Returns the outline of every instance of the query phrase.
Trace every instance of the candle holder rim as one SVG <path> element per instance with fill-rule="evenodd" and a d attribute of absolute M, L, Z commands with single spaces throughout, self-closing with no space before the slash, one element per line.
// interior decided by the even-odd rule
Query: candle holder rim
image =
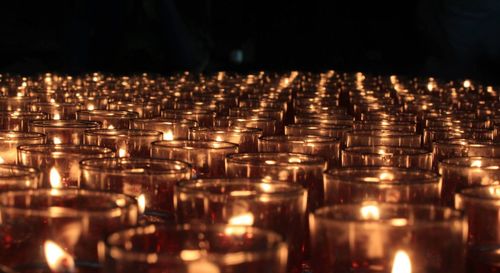
<path fill-rule="evenodd" d="M 305 143 L 303 144 L 310 143 L 323 143 L 321 144 L 327 143 L 334 144 L 339 143 L 340 139 L 333 137 L 316 135 L 312 135 L 308 134 L 309 135 L 294 136 L 286 135 L 282 135 L 264 136 L 260 137 L 259 140 L 264 142 L 283 143 L 298 143 L 296 144 Z"/>
<path fill-rule="evenodd" d="M 152 143 L 152 148 L 156 147 L 173 148 L 183 149 L 188 148 L 196 150 L 197 149 L 202 149 L 219 150 L 239 148 L 238 144 L 225 141 L 205 140 L 197 140 L 179 139 L 176 140 L 162 140 L 156 141 Z"/>
<path fill-rule="evenodd" d="M 6 180 L 15 180 L 17 179 L 26 177 L 27 178 L 34 178 L 38 177 L 41 173 L 40 170 L 34 167 L 30 167 L 21 165 L 11 164 L 0 164 L 0 170 L 5 169 L 11 170 L 12 169 L 23 171 L 25 172 L 24 174 L 14 175 L 11 174 L 4 176 L 0 174 L 0 180 L 1 180 L 0 184 Z M 25 182 L 24 180 L 23 183 Z"/>
<path fill-rule="evenodd" d="M 305 127 L 309 129 L 341 129 L 352 130 L 352 126 L 337 124 L 333 124 L 315 123 L 296 123 L 292 124 L 288 124 L 284 126 L 287 127 L 297 127 L 295 128 Z"/>
<path fill-rule="evenodd" d="M 380 149 L 383 149 L 393 156 L 395 157 L 400 156 L 404 156 L 427 155 L 431 155 L 433 152 L 422 148 L 410 147 L 403 146 L 399 147 L 398 146 L 376 145 L 371 146 L 357 146 L 345 147 L 342 151 L 342 153 L 346 153 L 360 155 L 385 155 L 376 151 Z M 390 151 L 401 151 L 401 153 L 393 153 Z"/>
<path fill-rule="evenodd" d="M 81 117 L 82 114 L 86 115 L 90 117 L 94 116 L 101 117 L 105 117 L 110 118 L 108 117 L 119 118 L 136 118 L 139 116 L 138 113 L 130 111 L 120 110 L 108 110 L 98 109 L 95 109 L 91 110 L 80 110 L 76 112 L 77 116 L 77 117 Z"/>
<path fill-rule="evenodd" d="M 411 132 L 392 130 L 378 130 L 376 129 L 372 130 L 368 130 L 364 129 L 366 130 L 354 130 L 346 132 L 346 136 L 366 136 L 379 138 L 390 137 L 411 138 L 421 138 L 420 134 L 414 133 L 416 132 Z"/>
<path fill-rule="evenodd" d="M 152 118 L 133 118 L 131 123 L 136 122 L 149 123 L 147 122 L 156 123 L 172 125 L 176 125 L 178 124 L 185 125 L 194 125 L 191 127 L 196 127 L 198 126 L 198 122 L 194 120 L 190 119 L 180 118 L 171 118 L 156 117 Z"/>
<path fill-rule="evenodd" d="M 393 167 L 375 167 L 377 166 L 372 167 L 366 166 L 368 167 L 352 167 L 332 168 L 328 170 L 324 173 L 325 177 L 328 177 L 332 179 L 337 180 L 343 183 L 354 184 L 379 185 L 386 185 L 395 186 L 400 185 L 405 186 L 429 184 L 439 184 L 440 182 L 441 176 L 431 171 Z M 389 180 L 385 180 L 381 179 L 380 181 L 374 182 L 364 180 L 362 179 L 369 176 L 359 177 L 349 177 L 349 180 L 345 180 L 349 172 L 357 172 L 361 171 L 387 171 L 399 173 L 401 174 L 406 173 L 410 173 L 426 176 L 419 178 L 415 177 L 414 179 L 406 178 L 402 178 Z M 340 174 L 344 172 L 347 174 Z"/>
<path fill-rule="evenodd" d="M 154 130 L 142 129 L 93 129 L 91 130 L 86 130 L 84 131 L 84 135 L 98 136 L 117 137 L 130 137 L 151 136 L 162 136 L 163 134 L 162 132 Z"/>
<path fill-rule="evenodd" d="M 249 158 L 253 158 L 265 156 L 272 156 L 268 160 L 273 160 L 273 157 L 280 156 L 285 157 L 294 157 L 305 158 L 309 159 L 308 161 L 294 162 L 284 162 L 276 161 L 275 164 L 265 165 L 270 167 L 277 166 L 312 166 L 320 164 L 322 165 L 326 164 L 326 160 L 322 157 L 313 155 L 297 153 L 275 152 L 258 152 L 256 153 L 240 153 L 230 154 L 226 156 L 226 162 L 231 162 L 241 164 L 248 164 L 254 166 L 261 166 L 265 164 L 265 160 L 253 161 L 247 161 L 243 159 L 244 157 Z"/>
<path fill-rule="evenodd" d="M 465 202 L 478 204 L 479 205 L 500 207 L 500 195 L 497 197 L 492 196 L 492 194 L 483 194 L 488 190 L 494 188 L 500 190 L 500 184 L 492 184 L 494 185 L 482 186 L 478 187 L 466 188 L 455 194 L 455 206 L 460 209 L 463 209 Z"/>
<path fill-rule="evenodd" d="M 43 118 L 47 118 L 48 115 L 46 113 L 42 112 L 21 111 L 0 111 L 0 116 L 5 117 L 10 117 L 8 118 L 17 117 L 35 117 L 40 116 Z"/>
<path fill-rule="evenodd" d="M 434 141 L 434 145 L 451 146 L 460 146 L 479 147 L 491 147 L 500 146 L 500 143 L 497 143 L 490 140 L 478 140 L 463 138 L 452 138 L 450 139 L 446 139 L 438 140 Z"/>
<path fill-rule="evenodd" d="M 458 221 L 463 222 L 464 218 L 464 212 L 449 207 L 432 205 L 430 204 L 401 204 L 373 202 L 365 201 L 364 203 L 344 204 L 332 205 L 321 207 L 310 213 L 310 215 L 316 218 L 315 221 L 318 219 L 332 223 L 350 223 L 369 224 L 373 223 L 380 224 L 387 224 L 396 227 L 401 227 L 398 220 L 403 219 L 407 220 L 411 217 L 392 216 L 387 218 L 381 217 L 377 219 L 370 218 L 366 219 L 361 219 L 352 213 L 346 214 L 340 219 L 327 214 L 340 211 L 341 210 L 348 211 L 346 210 L 359 212 L 361 208 L 367 205 L 372 206 L 377 206 L 379 210 L 389 208 L 397 211 L 402 210 L 408 211 L 413 210 L 423 210 L 431 212 L 435 214 L 438 211 L 442 212 L 447 219 L 422 219 L 407 221 L 403 227 L 414 226 L 449 224 L 451 222 Z"/>
<path fill-rule="evenodd" d="M 144 252 L 140 251 L 132 251 L 128 250 L 123 246 L 116 246 L 117 243 L 125 244 L 117 240 L 124 241 L 136 235 L 163 234 L 168 230 L 175 232 L 195 232 L 199 234 L 203 232 L 205 233 L 212 232 L 223 233 L 226 228 L 237 228 L 245 231 L 242 235 L 236 234 L 239 237 L 250 232 L 253 234 L 261 235 L 272 242 L 266 244 L 265 252 L 261 254 L 260 250 L 246 251 L 239 251 L 234 254 L 245 253 L 245 261 L 257 260 L 261 257 L 266 257 L 273 254 L 281 249 L 286 248 L 286 244 L 282 241 L 282 237 L 278 234 L 272 231 L 249 226 L 234 226 L 221 224 L 205 225 L 195 225 L 185 224 L 169 225 L 151 224 L 149 225 L 129 228 L 110 234 L 103 242 L 105 248 L 109 249 L 110 252 L 114 252 L 115 256 L 120 256 L 121 260 L 138 261 L 147 261 L 148 255 L 153 255 L 157 258 L 155 262 L 162 262 L 185 263 L 190 261 L 181 260 L 180 253 L 173 257 L 171 253 Z M 224 258 L 229 253 L 208 253 L 203 258 L 225 264 L 228 259 Z M 112 246 L 110 241 L 115 241 Z M 197 258 L 194 262 L 201 260 Z M 156 232 L 159 230 L 163 232 Z M 121 236 L 126 238 L 119 238 Z M 203 250 L 201 247 L 199 250 Z"/>
<path fill-rule="evenodd" d="M 471 162 L 475 160 L 478 160 L 482 162 L 483 160 L 490 161 L 496 161 L 499 163 L 495 166 L 500 166 L 500 158 L 493 157 L 475 156 L 465 156 L 463 157 L 457 157 L 444 159 L 440 162 L 438 163 L 440 167 L 464 169 L 464 168 L 471 169 L 476 169 L 486 171 L 500 171 L 500 168 L 498 169 L 488 169 L 486 168 L 491 166 L 492 165 L 480 166 L 470 166 Z M 460 163 L 470 162 L 469 163 L 468 165 L 462 164 Z"/>
<path fill-rule="evenodd" d="M 30 127 L 53 128 L 83 128 L 87 129 L 98 128 L 101 126 L 101 123 L 97 121 L 77 120 L 32 120 L 29 124 Z"/>
<path fill-rule="evenodd" d="M 107 157 L 111 157 L 114 155 L 114 151 L 110 148 L 92 145 L 86 145 L 64 144 L 27 144 L 25 145 L 21 145 L 17 147 L 18 153 L 35 154 L 50 154 L 50 156 L 56 158 L 60 158 L 64 157 L 68 154 L 85 155 L 100 156 Z M 87 153 L 82 154 L 81 151 L 85 151 Z M 95 153 L 92 152 L 95 151 Z"/>
<path fill-rule="evenodd" d="M 136 175 L 138 176 L 142 176 L 150 174 L 155 174 L 159 175 L 164 174 L 169 174 L 190 173 L 192 169 L 192 165 L 186 162 L 178 160 L 165 159 L 151 158 L 141 158 L 137 157 L 131 158 L 123 157 L 125 158 L 108 157 L 104 158 L 90 158 L 81 160 L 79 164 L 82 170 L 92 170 L 99 171 L 114 172 L 125 175 L 130 176 Z M 141 163 L 146 164 L 146 166 L 140 165 L 140 167 L 128 168 L 123 168 L 114 166 L 112 167 L 107 167 L 102 165 L 93 165 L 99 163 L 104 163 L 106 162 L 118 163 L 120 167 L 124 163 Z M 151 168 L 151 163 L 168 164 L 173 168 L 156 170 Z M 143 169 L 143 172 L 138 172 L 132 171 L 135 169 Z M 174 166 L 182 166 L 179 168 L 173 167 Z"/>
<path fill-rule="evenodd" d="M 293 198 L 297 195 L 301 195 L 306 194 L 307 190 L 298 184 L 288 183 L 281 181 L 250 178 L 215 178 L 213 179 L 195 179 L 180 181 L 175 184 L 175 192 L 189 194 L 193 194 L 206 195 L 215 198 L 226 197 L 229 199 L 253 199 L 257 197 L 266 196 L 273 198 L 286 199 Z M 206 186 L 249 186 L 254 189 L 262 191 L 251 191 L 250 194 L 241 196 L 232 196 L 225 192 L 217 192 L 207 191 Z M 280 187 L 279 191 L 267 192 L 262 189 L 262 185 L 276 186 Z M 199 186 L 204 186 L 201 188 L 197 187 Z"/>
<path fill-rule="evenodd" d="M 31 106 L 50 106 L 55 108 L 62 107 L 74 106 L 76 107 L 80 106 L 81 108 L 82 104 L 79 102 L 42 102 L 38 101 L 40 102 L 36 102 Z"/>
<path fill-rule="evenodd" d="M 4 141 L 5 142 L 11 141 L 13 142 L 22 139 L 34 139 L 45 138 L 46 136 L 45 134 L 36 132 L 26 132 L 22 131 L 6 130 L 0 130 L 0 140 Z M 9 134 L 13 134 L 17 136 L 11 137 L 9 135 Z"/>
<path fill-rule="evenodd" d="M 4 101 L 8 101 L 12 100 L 13 101 L 21 101 L 36 102 L 40 99 L 39 98 L 30 96 L 0 96 L 0 100 Z"/>
<path fill-rule="evenodd" d="M 232 126 L 228 127 L 210 127 L 212 128 L 204 127 L 194 127 L 189 130 L 194 132 L 199 131 L 203 132 L 218 133 L 216 134 L 229 132 L 240 133 L 248 134 L 257 133 L 262 133 L 263 130 L 259 128 L 251 127 L 239 127 Z"/>
<path fill-rule="evenodd" d="M 112 217 L 116 217 L 123 214 L 125 209 L 126 210 L 134 208 L 138 211 L 138 207 L 137 202 L 134 198 L 124 194 L 90 190 L 65 188 L 63 189 L 41 189 L 13 190 L 0 193 L 0 211 L 3 211 L 16 214 L 24 214 L 28 213 L 33 216 L 50 217 L 51 212 L 49 207 L 57 209 L 57 215 L 53 218 L 72 216 L 88 216 L 92 217 L 94 216 L 101 217 L 105 216 Z M 5 198 L 12 198 L 15 196 L 23 196 L 32 198 L 39 196 L 59 196 L 65 198 L 72 198 L 82 194 L 91 196 L 95 195 L 111 198 L 108 200 L 113 202 L 116 207 L 101 208 L 100 210 L 80 210 L 82 207 L 75 208 L 55 206 L 20 208 L 16 206 L 4 205 L 2 200 Z M 123 205 L 122 202 L 115 202 L 118 200 L 123 200 Z"/>

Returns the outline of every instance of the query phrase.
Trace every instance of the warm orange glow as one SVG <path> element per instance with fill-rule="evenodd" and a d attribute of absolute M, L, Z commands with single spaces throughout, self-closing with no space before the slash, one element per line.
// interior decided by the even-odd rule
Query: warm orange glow
<path fill-rule="evenodd" d="M 53 120 L 60 120 L 61 118 L 59 113 L 55 113 L 53 116 Z"/>
<path fill-rule="evenodd" d="M 62 248 L 57 244 L 51 240 L 47 240 L 44 244 L 45 259 L 49 267 L 52 272 L 66 272 L 70 273 L 75 271 L 75 263 L 73 258 Z"/>
<path fill-rule="evenodd" d="M 252 213 L 248 212 L 243 214 L 231 217 L 228 222 L 231 225 L 250 226 L 253 225 L 254 221 L 254 217 Z"/>
<path fill-rule="evenodd" d="M 361 217 L 365 220 L 376 220 L 380 219 L 380 210 L 378 206 L 374 204 L 368 204 L 370 205 L 365 205 L 361 207 L 360 211 Z"/>
<path fill-rule="evenodd" d="M 473 167 L 482 167 L 482 161 L 480 160 L 474 160 L 472 161 L 470 166 Z"/>
<path fill-rule="evenodd" d="M 62 180 L 60 174 L 55 167 L 52 167 L 50 171 L 49 180 L 50 180 L 50 184 L 52 188 L 58 189 L 63 187 L 62 182 Z"/>
<path fill-rule="evenodd" d="M 53 143 L 56 144 L 61 144 L 62 142 L 62 140 L 58 137 L 54 137 L 53 139 Z"/>
<path fill-rule="evenodd" d="M 144 194 L 141 194 L 141 196 L 140 194 L 138 198 L 137 196 L 137 201 L 140 213 L 144 213 L 146 208 L 146 198 Z"/>
<path fill-rule="evenodd" d="M 406 252 L 401 250 L 400 250 L 396 252 L 391 273 L 411 273 L 412 271 L 412 267 L 410 258 Z"/>
<path fill-rule="evenodd" d="M 471 86 L 471 81 L 469 80 L 465 80 L 463 83 L 463 87 L 466 88 L 470 88 Z"/>
<path fill-rule="evenodd" d="M 87 106 L 87 110 L 94 110 L 94 105 L 92 104 L 90 104 Z"/>
<path fill-rule="evenodd" d="M 173 134 L 171 130 L 169 130 L 163 134 L 163 139 L 166 140 L 172 140 L 174 139 Z"/>
<path fill-rule="evenodd" d="M 127 155 L 127 150 L 124 148 L 120 148 L 118 152 L 118 157 L 123 158 L 121 157 L 126 157 Z"/>
<path fill-rule="evenodd" d="M 6 163 L 5 162 L 5 161 L 0 155 L 0 164 Z"/>
<path fill-rule="evenodd" d="M 114 127 L 111 123 L 110 125 L 108 125 L 107 129 L 114 129 Z"/>
<path fill-rule="evenodd" d="M 216 136 L 215 141 L 221 142 L 222 141 L 223 141 L 222 137 L 220 136 Z"/>
<path fill-rule="evenodd" d="M 392 180 L 394 179 L 394 175 L 391 173 L 387 172 L 383 172 L 379 175 L 379 179 L 382 180 Z"/>

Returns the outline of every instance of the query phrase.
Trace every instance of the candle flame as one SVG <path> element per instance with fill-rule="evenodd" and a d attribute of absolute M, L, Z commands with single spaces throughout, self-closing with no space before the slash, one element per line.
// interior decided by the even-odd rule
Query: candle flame
<path fill-rule="evenodd" d="M 168 130 L 167 132 L 163 134 L 163 139 L 166 140 L 173 140 L 174 138 L 173 139 L 173 134 L 171 130 Z"/>
<path fill-rule="evenodd" d="M 472 161 L 470 166 L 473 167 L 482 167 L 482 161 L 480 160 L 474 160 Z"/>
<path fill-rule="evenodd" d="M 224 140 L 220 137 L 222 136 L 216 136 L 215 141 L 221 142 L 222 141 Z"/>
<path fill-rule="evenodd" d="M 73 257 L 70 255 L 56 243 L 50 240 L 46 240 L 44 244 L 45 259 L 48 265 L 52 272 L 63 272 L 67 273 L 75 271 L 75 263 Z"/>
<path fill-rule="evenodd" d="M 412 271 L 412 267 L 410 258 L 406 252 L 401 250 L 400 250 L 396 252 L 391 273 L 411 273 Z"/>
<path fill-rule="evenodd" d="M 471 81 L 469 80 L 465 80 L 463 83 L 463 87 L 466 88 L 470 88 L 471 86 Z"/>
<path fill-rule="evenodd" d="M 383 172 L 379 175 L 379 179 L 382 180 L 390 180 L 394 179 L 394 175 L 391 173 L 387 172 Z"/>
<path fill-rule="evenodd" d="M 202 254 L 200 250 L 194 250 L 196 249 L 188 250 L 190 249 L 185 249 L 180 252 L 180 256 L 183 261 L 194 261 L 200 259 L 202 256 Z"/>
<path fill-rule="evenodd" d="M 62 142 L 61 138 L 57 137 L 54 137 L 53 139 L 53 143 L 56 144 L 61 144 Z"/>
<path fill-rule="evenodd" d="M 230 225 L 249 226 L 253 225 L 254 221 L 254 217 L 252 213 L 248 212 L 243 214 L 231 217 L 228 222 L 229 222 Z"/>
<path fill-rule="evenodd" d="M 0 164 L 4 164 L 5 162 L 5 161 L 0 155 Z"/>
<path fill-rule="evenodd" d="M 118 152 L 118 157 L 123 158 L 121 157 L 125 157 L 127 156 L 127 152 L 126 149 L 122 148 L 120 148 Z"/>
<path fill-rule="evenodd" d="M 50 171 L 49 180 L 50 180 L 50 184 L 52 188 L 58 189 L 63 187 L 61 177 L 59 173 L 55 167 L 52 167 Z"/>
<path fill-rule="evenodd" d="M 53 116 L 53 120 L 60 120 L 61 118 L 59 113 L 55 113 Z"/>
<path fill-rule="evenodd" d="M 364 220 L 376 220 L 380 219 L 380 210 L 378 206 L 373 204 L 368 204 L 370 205 L 366 205 L 362 206 L 360 210 L 361 216 Z"/>
<path fill-rule="evenodd" d="M 89 104 L 87 107 L 87 110 L 91 110 L 89 111 L 94 110 L 94 105 L 93 104 Z"/>
<path fill-rule="evenodd" d="M 141 196 L 140 194 L 138 198 L 137 196 L 137 201 L 140 213 L 144 213 L 146 208 L 146 198 L 144 194 L 141 194 Z"/>
<path fill-rule="evenodd" d="M 114 129 L 115 127 L 111 124 L 109 125 L 108 125 L 107 129 Z"/>

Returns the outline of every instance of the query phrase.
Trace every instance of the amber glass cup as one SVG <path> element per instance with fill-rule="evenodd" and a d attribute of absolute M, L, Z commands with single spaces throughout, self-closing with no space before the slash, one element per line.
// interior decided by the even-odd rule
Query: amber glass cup
<path fill-rule="evenodd" d="M 76 117 L 78 120 L 95 121 L 102 123 L 102 128 L 107 129 L 126 129 L 130 128 L 131 119 L 138 118 L 138 114 L 134 112 L 123 111 L 117 110 L 83 110 L 77 112 Z"/>
<path fill-rule="evenodd" d="M 41 144 L 45 143 L 46 138 L 44 134 L 30 132 L 10 131 L 6 131 L 0 130 L 0 164 L 17 164 L 17 147 L 21 145 L 34 144 Z"/>
<path fill-rule="evenodd" d="M 149 130 L 129 129 L 100 129 L 96 130 L 91 130 L 85 131 L 84 142 L 87 145 L 92 145 L 109 148 L 115 151 L 117 157 L 144 157 L 142 158 L 150 157 L 150 153 L 151 145 L 153 142 L 161 140 L 163 136 L 161 132 Z"/>
<path fill-rule="evenodd" d="M 356 147 L 351 147 L 345 148 L 342 152 L 342 166 L 347 167 L 378 166 L 383 166 L 418 169 L 427 170 L 432 170 L 433 155 L 432 152 L 422 149 L 406 147 L 374 146 L 360 146 Z"/>
<path fill-rule="evenodd" d="M 86 130 L 96 129 L 100 128 L 100 123 L 96 122 L 89 121 L 71 120 L 41 120 L 39 121 L 32 121 L 29 126 L 31 132 L 41 133 L 47 136 L 47 143 L 60 144 L 71 144 L 78 145 L 83 144 L 83 137 Z"/>

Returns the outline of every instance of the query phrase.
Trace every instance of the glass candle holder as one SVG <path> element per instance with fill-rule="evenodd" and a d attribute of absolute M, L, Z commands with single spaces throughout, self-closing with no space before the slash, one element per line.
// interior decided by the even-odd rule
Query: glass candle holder
<path fill-rule="evenodd" d="M 296 136 L 312 135 L 316 135 L 330 137 L 334 137 L 341 140 L 343 144 L 345 141 L 345 134 L 353 129 L 351 126 L 337 125 L 327 125 L 311 123 L 302 123 L 300 124 L 290 124 L 285 126 L 285 135 Z"/>
<path fill-rule="evenodd" d="M 47 138 L 47 143 L 56 144 L 71 144 L 78 145 L 83 144 L 84 131 L 88 130 L 101 128 L 98 122 L 75 120 L 38 120 L 36 121 L 31 121 L 29 127 L 31 132 L 35 132 L 44 134 Z"/>
<path fill-rule="evenodd" d="M 151 102 L 138 102 L 118 101 L 113 101 L 108 104 L 108 110 L 120 110 L 132 112 L 137 113 L 139 118 L 151 118 L 160 116 L 160 104 Z"/>
<path fill-rule="evenodd" d="M 353 124 L 353 130 L 391 130 L 396 131 L 411 132 L 415 133 L 417 128 L 416 123 L 411 122 L 397 121 L 386 121 L 388 120 L 376 121 L 371 120 L 369 121 L 355 121 Z"/>
<path fill-rule="evenodd" d="M 329 168 L 340 165 L 340 141 L 334 138 L 310 135 L 304 136 L 275 136 L 261 137 L 259 140 L 259 152 L 281 152 L 298 153 L 321 156 L 327 160 Z"/>
<path fill-rule="evenodd" d="M 500 158 L 472 157 L 464 157 L 460 158 L 452 158 L 443 160 L 439 165 L 439 173 L 442 177 L 442 199 L 444 203 L 449 206 L 454 206 L 454 194 L 466 188 L 473 187 L 485 186 L 493 184 L 497 184 L 500 180 Z"/>
<path fill-rule="evenodd" d="M 439 204 L 440 200 L 441 178 L 436 174 L 429 171 L 414 170 L 390 167 L 360 167 L 356 168 L 341 168 L 328 170 L 324 175 L 325 204 L 360 203 L 367 201 L 372 201 L 392 203 L 418 203 Z"/>
<path fill-rule="evenodd" d="M 190 128 L 190 139 L 195 140 L 208 140 L 223 141 L 238 144 L 239 152 L 243 153 L 246 152 L 258 152 L 258 138 L 262 136 L 262 130 L 257 128 L 245 128 L 235 127 L 223 128 L 219 127 L 209 128 L 204 128 L 201 127 L 197 128 Z"/>
<path fill-rule="evenodd" d="M 152 143 L 151 156 L 154 158 L 170 159 L 179 160 L 189 163 L 192 165 L 196 173 L 196 177 L 203 178 L 219 178 L 225 176 L 225 159 L 228 154 L 238 153 L 238 145 L 233 143 L 218 141 L 184 140 L 175 140 L 173 141 L 160 141 Z"/>
<path fill-rule="evenodd" d="M 242 179 L 206 179 L 180 182 L 175 186 L 175 192 L 177 223 L 182 224 L 196 224 L 200 223 L 211 224 L 226 224 L 252 226 L 276 232 L 282 236 L 288 245 L 288 272 L 300 272 L 302 258 L 302 248 L 305 235 L 305 223 L 307 192 L 300 185 L 280 182 L 266 183 L 260 180 Z"/>
<path fill-rule="evenodd" d="M 42 187 L 55 188 L 80 187 L 80 171 L 79 162 L 84 159 L 89 158 L 101 158 L 114 156 L 113 150 L 106 148 L 87 145 L 78 145 L 62 144 L 58 145 L 52 144 L 34 144 L 30 145 L 22 145 L 18 147 L 18 164 L 25 166 L 39 168 L 42 172 Z"/>
<path fill-rule="evenodd" d="M 101 248 L 100 256 L 106 272 L 127 272 L 150 273 L 163 271 L 167 268 L 176 272 L 197 272 L 224 273 L 241 272 L 256 273 L 269 272 L 284 273 L 286 269 L 287 248 L 278 234 L 269 231 L 265 231 L 251 227 L 217 225 L 213 226 L 176 226 L 150 225 L 143 227 L 138 227 L 121 231 L 110 235 Z"/>
<path fill-rule="evenodd" d="M 421 205 L 372 204 L 338 205 L 319 209 L 310 215 L 310 222 L 313 269 L 315 273 L 350 272 L 356 273 L 369 272 L 463 272 L 464 266 L 464 240 L 463 235 L 465 228 L 462 214 L 449 208 Z"/>
<path fill-rule="evenodd" d="M 31 105 L 31 111 L 36 112 L 42 112 L 48 115 L 49 119 L 58 120 L 72 120 L 76 119 L 76 112 L 80 110 L 82 106 L 77 103 L 61 103 L 41 102 L 37 102 Z"/>
<path fill-rule="evenodd" d="M 468 241 L 467 266 L 469 272 L 495 272 L 495 270 L 489 271 L 474 271 L 470 268 L 481 264 L 498 269 L 498 252 L 492 250 L 499 247 L 500 241 L 499 227 L 500 219 L 500 185 L 492 185 L 490 186 L 464 189 L 456 195 L 455 202 L 455 206 L 466 213 L 468 224 Z M 495 252 L 496 252 L 496 267 L 493 259 L 495 258 Z"/>
<path fill-rule="evenodd" d="M 12 239 L 7 243 L 0 244 L 0 263 L 20 272 L 79 272 L 76 268 L 83 264 L 91 264 L 97 267 L 97 243 L 105 235 L 125 227 L 136 225 L 138 216 L 138 208 L 135 200 L 124 195 L 118 194 L 71 189 L 38 189 L 36 190 L 12 191 L 0 193 L 0 214 L 2 218 L 0 228 L 2 235 Z"/>
<path fill-rule="evenodd" d="M 419 148 L 421 145 L 421 136 L 418 134 L 407 132 L 394 131 L 384 130 L 357 130 L 359 131 L 346 132 L 346 147 L 359 146 L 383 146 L 406 147 L 410 147 Z"/>
<path fill-rule="evenodd" d="M 323 202 L 323 182 L 322 175 L 326 168 L 326 161 L 323 157 L 309 155 L 290 153 L 242 153 L 236 154 L 228 155 L 226 159 L 226 173 L 229 178 L 260 178 L 268 180 L 284 181 L 300 184 L 308 190 L 308 206 L 311 210 L 320 207 Z"/>
<path fill-rule="evenodd" d="M 39 170 L 34 168 L 27 167 L 16 165 L 4 164 L 0 164 L 0 192 L 4 192 L 13 190 L 36 189 L 41 186 L 41 174 Z"/>
<path fill-rule="evenodd" d="M 490 141 L 481 141 L 465 139 L 451 139 L 449 140 L 436 141 L 433 144 L 434 167 L 437 171 L 438 163 L 445 159 L 457 157 L 474 157 L 478 156 L 483 157 L 500 157 L 500 144 L 495 143 Z"/>
<path fill-rule="evenodd" d="M 27 132 L 29 131 L 29 123 L 34 120 L 42 120 L 47 119 L 47 115 L 45 113 L 35 112 L 22 112 L 12 111 L 14 112 L 6 111 L 0 111 L 0 128 L 4 130 L 11 130 Z"/>
<path fill-rule="evenodd" d="M 80 164 L 81 174 L 81 186 L 88 189 L 123 193 L 135 197 L 138 201 L 139 207 L 141 211 L 152 212 L 160 214 L 172 214 L 174 210 L 173 207 L 173 188 L 175 183 L 182 180 L 191 179 L 192 170 L 190 165 L 180 161 L 156 159 L 136 158 L 102 158 L 98 159 L 90 159 L 82 160 Z"/>
<path fill-rule="evenodd" d="M 454 127 L 432 127 L 428 128 L 424 128 L 423 133 L 423 146 L 431 149 L 433 143 L 437 141 L 447 140 L 461 138 L 465 138 L 465 133 L 463 129 Z"/>
<path fill-rule="evenodd" d="M 76 115 L 78 120 L 95 121 L 100 122 L 103 129 L 126 129 L 130 128 L 131 119 L 138 118 L 138 114 L 133 112 L 114 110 L 100 110 L 96 109 L 94 110 L 86 110 L 78 111 Z"/>
<path fill-rule="evenodd" d="M 173 110 L 169 109 L 165 109 L 161 111 L 162 117 L 172 119 L 180 119 L 178 118 L 184 119 L 195 120 L 202 127 L 214 127 L 214 121 L 216 114 L 210 110 L 200 109 L 181 109 Z"/>
<path fill-rule="evenodd" d="M 87 145 L 94 145 L 109 148 L 116 152 L 116 157 L 149 157 L 150 155 L 151 144 L 162 139 L 163 137 L 161 132 L 151 130 L 127 129 L 98 129 L 96 130 L 89 130 L 84 133 L 84 143 Z"/>
<path fill-rule="evenodd" d="M 433 155 L 432 152 L 422 149 L 406 147 L 374 146 L 358 146 L 356 147 L 351 147 L 345 148 L 342 152 L 342 166 L 345 167 L 380 166 L 384 166 L 406 168 L 414 168 L 424 170 L 432 170 Z"/>
<path fill-rule="evenodd" d="M 169 140 L 188 139 L 189 135 L 189 129 L 193 127 L 197 127 L 198 123 L 195 120 L 177 119 L 153 118 L 155 119 L 133 119 L 131 125 L 131 129 L 142 129 L 159 131 L 163 133 L 163 140 Z"/>
<path fill-rule="evenodd" d="M 29 111 L 32 104 L 38 101 L 38 98 L 34 97 L 20 96 L 15 96 L 13 97 L 0 97 L 0 111 Z"/>
<path fill-rule="evenodd" d="M 269 136 L 276 135 L 278 131 L 277 130 L 277 124 L 276 120 L 268 118 L 252 117 L 248 117 L 246 118 L 233 118 L 229 119 L 229 126 L 247 128 L 258 128 L 262 130 L 262 136 Z"/>
<path fill-rule="evenodd" d="M 45 141 L 45 135 L 39 133 L 35 133 L 14 131 L 6 131 L 0 130 L 0 164 L 17 164 L 17 147 L 21 145 L 34 144 L 43 144 Z"/>

